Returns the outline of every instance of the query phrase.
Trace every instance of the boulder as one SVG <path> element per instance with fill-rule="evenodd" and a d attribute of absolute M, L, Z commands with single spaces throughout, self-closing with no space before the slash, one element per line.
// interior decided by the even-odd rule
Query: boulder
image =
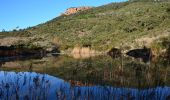
<path fill-rule="evenodd" d="M 112 58 L 116 58 L 121 56 L 122 54 L 120 49 L 116 48 L 112 48 L 107 54 L 111 56 Z"/>

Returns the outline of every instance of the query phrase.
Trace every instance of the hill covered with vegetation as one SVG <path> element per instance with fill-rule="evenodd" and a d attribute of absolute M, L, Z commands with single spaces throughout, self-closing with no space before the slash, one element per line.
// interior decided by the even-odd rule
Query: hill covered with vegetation
<path fill-rule="evenodd" d="M 8 32 L 0 32 L 1 39 L 9 38 L 16 38 L 20 37 L 16 43 L 29 43 L 42 46 L 49 49 L 52 45 L 58 46 L 62 51 L 67 50 L 71 48 L 78 47 L 84 47 L 89 46 L 93 49 L 100 51 L 107 51 L 114 47 L 123 48 L 121 49 L 127 50 L 141 47 L 146 46 L 158 49 L 162 49 L 166 47 L 168 42 L 170 45 L 170 2 L 167 0 L 164 1 L 160 0 L 130 0 L 130 1 L 118 3 L 112 3 L 105 5 L 97 7 L 92 8 L 88 10 L 69 15 L 62 15 L 53 19 L 49 21 L 36 26 L 21 30 L 17 31 L 16 30 Z M 26 39 L 20 39 L 24 37 Z"/>

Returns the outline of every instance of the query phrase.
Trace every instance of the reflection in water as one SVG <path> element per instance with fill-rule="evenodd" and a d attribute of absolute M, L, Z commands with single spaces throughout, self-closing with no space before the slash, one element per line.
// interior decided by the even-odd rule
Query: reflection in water
<path fill-rule="evenodd" d="M 126 99 L 124 100 L 131 99 L 139 99 L 146 100 L 150 99 L 157 100 L 161 100 L 170 99 L 170 87 L 159 87 L 143 89 L 130 88 L 120 87 L 102 86 L 98 85 L 90 86 L 78 86 L 72 85 L 68 82 L 65 82 L 64 80 L 45 74 L 41 74 L 33 72 L 9 72 L 1 71 L 0 74 L 1 79 L 0 80 L 0 99 L 13 100 L 18 100 L 16 99 L 25 100 L 31 100 L 29 99 L 36 100 L 53 100 L 51 99 L 64 100 L 62 99 L 71 100 L 78 99 L 85 100 L 89 99 L 90 100 L 109 100 L 107 99 L 113 100 Z"/>
<path fill-rule="evenodd" d="M 0 68 L 4 63 L 5 65 L 5 62 L 15 61 L 18 60 L 23 61 L 31 59 L 42 59 L 43 56 L 38 55 L 34 54 L 36 55 L 22 56 L 18 56 L 4 57 L 0 57 Z"/>
<path fill-rule="evenodd" d="M 66 56 L 59 56 L 57 57 L 45 57 L 41 59 L 13 60 L 2 61 L 1 69 L 0 74 L 0 99 L 13 100 L 17 99 L 26 100 L 41 100 L 48 99 L 46 100 L 57 99 L 61 100 L 65 99 L 68 100 L 72 99 L 105 100 L 112 99 L 116 100 L 123 99 L 127 100 L 128 99 L 144 99 L 149 100 L 147 99 L 159 100 L 170 99 L 170 64 L 168 60 L 164 59 L 156 59 L 151 61 L 147 63 L 142 62 L 140 59 L 134 59 L 127 57 L 120 57 L 112 59 L 111 57 L 105 56 L 92 57 L 83 59 L 74 59 L 70 57 Z M 10 70 L 15 71 L 14 73 Z"/>

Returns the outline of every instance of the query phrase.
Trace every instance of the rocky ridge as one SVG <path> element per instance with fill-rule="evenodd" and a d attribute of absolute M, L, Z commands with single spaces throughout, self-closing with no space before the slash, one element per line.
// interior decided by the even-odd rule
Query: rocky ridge
<path fill-rule="evenodd" d="M 93 7 L 83 6 L 81 7 L 72 7 L 67 9 L 65 13 L 62 14 L 67 15 L 69 15 L 74 14 L 80 11 L 83 11 L 91 9 Z"/>

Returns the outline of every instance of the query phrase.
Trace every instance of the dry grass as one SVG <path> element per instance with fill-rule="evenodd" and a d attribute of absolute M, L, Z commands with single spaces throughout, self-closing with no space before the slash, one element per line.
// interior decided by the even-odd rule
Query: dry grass
<path fill-rule="evenodd" d="M 78 59 L 82 58 L 83 59 L 96 56 L 100 54 L 100 53 L 96 51 L 91 49 L 92 48 L 86 47 L 75 47 L 72 51 L 70 55 L 71 56 L 74 58 Z"/>
<path fill-rule="evenodd" d="M 149 36 L 145 36 L 135 40 L 135 43 L 137 43 L 141 45 L 146 45 L 144 46 L 150 47 L 153 42 L 162 38 L 166 37 L 170 35 L 170 32 L 163 32 L 161 33 Z"/>
<path fill-rule="evenodd" d="M 28 38 L 22 37 L 8 37 L 0 39 L 0 46 L 8 46 L 19 43 L 19 42 L 23 42 L 28 41 Z"/>

